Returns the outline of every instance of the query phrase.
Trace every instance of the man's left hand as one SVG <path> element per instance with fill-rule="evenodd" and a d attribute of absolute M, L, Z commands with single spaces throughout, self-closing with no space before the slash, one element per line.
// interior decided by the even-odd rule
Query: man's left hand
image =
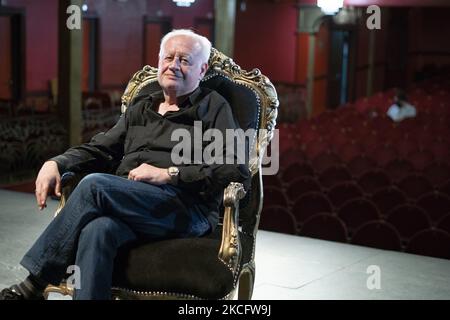
<path fill-rule="evenodd" d="M 144 163 L 138 167 L 130 171 L 128 175 L 128 179 L 130 180 L 148 182 L 156 185 L 167 184 L 171 179 L 166 169 L 157 167 Z"/>

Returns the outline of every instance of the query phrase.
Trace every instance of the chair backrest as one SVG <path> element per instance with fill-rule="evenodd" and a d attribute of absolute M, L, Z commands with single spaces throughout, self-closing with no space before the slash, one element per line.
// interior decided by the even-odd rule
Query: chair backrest
<path fill-rule="evenodd" d="M 259 221 L 259 217 L 262 206 L 262 181 L 261 168 L 263 156 L 268 145 L 274 134 L 279 103 L 275 88 L 268 78 L 261 74 L 260 70 L 254 69 L 248 72 L 242 69 L 231 59 L 213 47 L 208 62 L 209 68 L 199 86 L 213 89 L 223 96 L 229 103 L 236 119 L 243 130 L 252 129 L 256 130 L 249 142 L 249 166 L 252 176 L 252 185 L 245 198 L 241 201 L 240 218 L 244 231 L 255 236 Z M 157 80 L 157 68 L 146 65 L 142 70 L 136 72 L 128 84 L 122 98 L 122 113 L 132 104 L 133 100 L 161 89 Z"/>
<path fill-rule="evenodd" d="M 450 179 L 441 184 L 438 188 L 440 192 L 445 194 L 449 196 L 450 198 Z"/>
<path fill-rule="evenodd" d="M 450 198 L 445 194 L 436 191 L 430 192 L 420 197 L 417 201 L 417 205 L 422 208 L 426 211 L 431 220 L 436 222 L 440 220 L 445 215 L 450 212 Z"/>
<path fill-rule="evenodd" d="M 389 223 L 385 222 L 381 220 L 372 220 L 374 221 L 369 221 L 357 229 L 354 234 L 351 241 L 352 244 L 373 247 L 387 250 L 391 250 L 400 251 L 402 248 L 400 236 L 395 228 Z"/>
<path fill-rule="evenodd" d="M 319 180 L 324 187 L 326 188 L 330 188 L 339 183 L 346 181 L 351 181 L 352 177 L 350 173 L 345 165 L 333 165 L 327 169 L 319 175 Z"/>
<path fill-rule="evenodd" d="M 371 199 L 376 205 L 380 212 L 381 216 L 386 216 L 389 212 L 392 209 L 399 205 L 403 204 L 407 202 L 407 196 L 401 190 L 394 186 L 388 186 L 377 190 L 372 196 Z"/>
<path fill-rule="evenodd" d="M 355 182 L 351 181 L 346 181 L 348 182 L 343 182 L 335 185 L 328 190 L 328 197 L 334 206 L 338 208 L 343 205 L 347 201 L 353 199 L 362 197 L 364 196 L 364 192 Z"/>
<path fill-rule="evenodd" d="M 388 186 L 391 184 L 391 180 L 383 170 L 378 169 L 374 169 L 364 173 L 358 180 L 358 184 L 364 191 L 368 193 L 372 193 L 376 192 L 380 188 Z"/>
<path fill-rule="evenodd" d="M 399 233 L 402 238 L 406 240 L 411 238 L 418 232 L 422 230 L 426 229 L 430 227 L 430 220 L 425 211 L 419 207 L 415 205 L 411 204 L 401 204 L 390 211 L 387 216 L 386 221 L 393 225 Z"/>
<path fill-rule="evenodd" d="M 329 213 L 333 212 L 333 207 L 331 203 L 325 195 L 321 192 L 316 192 L 312 191 L 302 195 L 298 198 L 296 200 L 293 205 L 293 213 L 295 217 L 299 223 L 303 223 L 310 217 L 316 214 L 325 212 Z"/>
<path fill-rule="evenodd" d="M 260 228 L 266 230 L 284 233 L 289 234 L 297 234 L 296 226 L 297 228 L 297 223 L 295 218 L 289 210 L 284 206 L 264 206 L 263 211 L 261 218 Z"/>
<path fill-rule="evenodd" d="M 427 229 L 419 232 L 411 239 L 405 252 L 416 254 L 430 256 L 447 259 L 450 259 L 450 234 L 444 230 L 436 229 Z"/>
<path fill-rule="evenodd" d="M 347 229 L 345 225 L 339 218 L 334 215 L 330 213 L 319 213 L 312 216 L 305 221 L 301 229 L 299 234 L 303 236 L 333 241 L 342 242 L 347 242 Z"/>
<path fill-rule="evenodd" d="M 296 179 L 304 176 L 313 177 L 315 174 L 314 170 L 311 165 L 307 162 L 302 162 L 304 163 L 294 163 L 285 168 L 283 168 L 282 177 L 283 182 L 290 184 L 292 182 Z"/>
<path fill-rule="evenodd" d="M 293 202 L 299 197 L 304 194 L 312 191 L 321 192 L 322 190 L 319 182 L 315 177 L 307 176 L 301 176 L 290 182 L 287 191 L 286 190 L 287 195 L 291 202 Z"/>
<path fill-rule="evenodd" d="M 450 165 L 444 162 L 443 162 L 435 161 L 437 162 L 433 162 L 429 165 L 423 170 L 423 174 L 431 181 L 433 185 L 438 185 L 450 179 Z"/>
<path fill-rule="evenodd" d="M 315 171 L 320 173 L 324 171 L 334 165 L 338 165 L 342 163 L 342 161 L 337 154 L 330 150 L 325 150 L 327 151 L 322 152 L 313 159 L 312 163 L 314 167 Z"/>
<path fill-rule="evenodd" d="M 395 158 L 389 162 L 385 165 L 385 170 L 389 177 L 390 177 L 391 181 L 399 182 L 400 181 L 408 175 L 413 174 L 415 169 L 414 168 L 414 167 L 409 160 L 399 158 Z"/>
<path fill-rule="evenodd" d="M 447 232 L 450 233 L 450 213 L 448 214 L 439 220 L 438 225 L 437 223 L 437 228 L 438 228 Z"/>
<path fill-rule="evenodd" d="M 427 178 L 422 175 L 418 174 L 411 174 L 403 178 L 398 184 L 399 188 L 411 199 L 416 199 L 424 194 L 432 191 L 433 187 L 431 183 Z"/>
<path fill-rule="evenodd" d="M 376 167 L 376 163 L 375 162 L 372 158 L 368 156 L 363 154 L 359 154 L 350 160 L 350 161 L 347 165 L 348 168 L 351 174 L 355 177 L 359 177 L 366 172 Z"/>
<path fill-rule="evenodd" d="M 363 197 L 349 200 L 342 205 L 337 211 L 337 215 L 345 224 L 347 228 L 351 233 L 361 226 L 370 221 L 378 220 L 380 216 L 379 212 L 375 204 L 371 201 Z"/>

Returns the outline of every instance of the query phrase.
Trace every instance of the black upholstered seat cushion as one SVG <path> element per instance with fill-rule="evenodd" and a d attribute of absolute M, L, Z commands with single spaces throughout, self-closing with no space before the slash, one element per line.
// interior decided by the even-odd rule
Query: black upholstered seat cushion
<path fill-rule="evenodd" d="M 233 276 L 231 272 L 218 258 L 218 254 L 220 246 L 220 241 L 216 239 L 204 238 L 190 238 L 188 239 L 176 239 L 159 241 L 143 244 L 135 244 L 130 247 L 126 247 L 119 251 L 115 264 L 113 286 L 137 291 L 156 292 L 165 292 L 185 294 L 207 299 L 221 299 L 233 289 Z"/>

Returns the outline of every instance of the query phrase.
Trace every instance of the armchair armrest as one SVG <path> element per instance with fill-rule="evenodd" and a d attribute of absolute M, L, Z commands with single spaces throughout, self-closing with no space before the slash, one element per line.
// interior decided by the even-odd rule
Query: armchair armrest
<path fill-rule="evenodd" d="M 224 214 L 221 246 L 219 252 L 218 257 L 232 272 L 234 274 L 238 271 L 241 255 L 242 254 L 241 249 L 238 226 L 239 210 L 239 201 L 244 197 L 246 193 L 242 184 L 241 183 L 231 182 L 225 190 L 224 193 Z"/>

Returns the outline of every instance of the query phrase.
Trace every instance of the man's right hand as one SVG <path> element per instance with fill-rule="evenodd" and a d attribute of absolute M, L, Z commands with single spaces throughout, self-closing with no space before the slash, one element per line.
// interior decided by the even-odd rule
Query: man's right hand
<path fill-rule="evenodd" d="M 41 211 L 46 207 L 46 202 L 47 196 L 50 190 L 53 190 L 56 196 L 61 196 L 61 178 L 56 161 L 46 161 L 43 165 L 39 172 L 35 183 L 36 187 L 35 193 L 38 206 Z"/>

